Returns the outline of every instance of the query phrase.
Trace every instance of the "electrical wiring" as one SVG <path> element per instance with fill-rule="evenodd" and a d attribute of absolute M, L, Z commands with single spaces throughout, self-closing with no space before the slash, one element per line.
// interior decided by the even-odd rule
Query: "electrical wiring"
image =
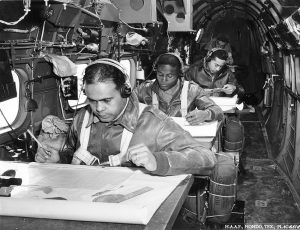
<path fill-rule="evenodd" d="M 26 17 L 31 10 L 30 11 L 31 0 L 23 0 L 24 10 L 25 12 L 23 16 L 22 16 L 17 20 L 12 22 L 8 22 L 3 20 L 0 20 L 0 23 L 8 25 L 16 25 Z"/>

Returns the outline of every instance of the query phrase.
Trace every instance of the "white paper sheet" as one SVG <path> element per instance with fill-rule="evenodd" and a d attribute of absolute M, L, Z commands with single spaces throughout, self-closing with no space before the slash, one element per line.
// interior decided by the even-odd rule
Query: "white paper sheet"
<path fill-rule="evenodd" d="M 0 162 L 0 174 L 9 169 L 16 169 L 16 177 L 21 177 L 23 180 L 22 186 L 16 186 L 12 192 L 12 197 L 0 197 L 0 215 L 14 216 L 74 220 L 108 222 L 120 223 L 147 224 L 155 212 L 181 181 L 185 179 L 188 175 L 184 175 L 163 177 L 153 176 L 146 174 L 139 170 L 133 170 L 128 168 L 114 167 L 103 168 L 99 167 L 74 165 L 52 164 L 43 164 L 33 163 L 29 164 L 15 163 L 6 163 Z"/>
<path fill-rule="evenodd" d="M 194 126 L 190 125 L 189 124 L 184 117 L 172 117 L 173 120 L 178 124 L 185 130 L 189 132 L 193 137 L 213 137 L 216 135 L 218 122 L 216 121 L 207 122 L 203 122 L 202 124 Z"/>
<path fill-rule="evenodd" d="M 227 111 L 232 109 L 237 108 L 240 110 L 244 109 L 243 108 L 243 103 L 239 104 L 237 104 L 237 95 L 236 95 L 232 97 L 219 97 L 211 96 L 210 99 L 212 99 L 223 111 Z"/>

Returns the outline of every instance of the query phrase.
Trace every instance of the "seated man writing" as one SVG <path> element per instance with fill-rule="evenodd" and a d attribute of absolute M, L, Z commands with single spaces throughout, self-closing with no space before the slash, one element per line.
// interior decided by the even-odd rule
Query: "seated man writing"
<path fill-rule="evenodd" d="M 135 89 L 141 102 L 148 104 L 153 105 L 161 110 L 169 116 L 185 116 L 187 121 L 192 125 L 196 125 L 204 121 L 217 120 L 221 120 L 223 117 L 223 113 L 220 107 L 215 104 L 212 100 L 208 98 L 202 88 L 192 81 L 185 81 L 181 78 L 182 72 L 182 62 L 179 56 L 172 53 L 166 53 L 159 56 L 154 63 L 154 70 L 156 70 L 156 81 L 146 81 L 141 84 Z M 233 199 L 229 200 L 218 198 L 222 200 L 218 202 L 213 202 L 212 200 L 220 195 L 220 191 L 227 190 L 233 184 L 236 177 L 236 171 L 233 159 L 222 153 L 217 154 L 217 163 L 210 177 L 210 186 L 209 190 L 211 194 L 210 198 L 212 202 L 209 203 L 209 215 L 214 216 L 211 221 L 221 222 L 225 221 L 229 218 L 233 204 Z M 218 185 L 226 185 L 218 191 L 214 191 L 216 183 Z M 218 207 L 216 203 L 221 204 L 222 208 Z M 222 202 L 227 202 L 223 206 Z"/>
<path fill-rule="evenodd" d="M 206 91 L 208 95 L 213 96 L 233 96 L 236 94 L 240 95 L 244 93 L 244 90 L 242 86 L 238 84 L 233 72 L 230 70 L 226 64 L 228 58 L 228 54 L 226 50 L 219 48 L 215 48 L 208 52 L 202 63 L 191 66 L 185 74 L 185 79 L 194 81 Z"/>
<path fill-rule="evenodd" d="M 186 117 L 186 120 L 192 125 L 197 125 L 205 121 L 222 120 L 223 116 L 223 113 L 220 107 L 215 104 L 212 100 L 207 97 L 205 91 L 195 83 L 191 81 L 186 81 L 182 78 L 183 72 L 182 73 L 183 64 L 181 58 L 175 54 L 171 53 L 166 53 L 159 56 L 154 63 L 154 70 L 157 72 L 155 81 L 149 80 L 142 83 L 136 89 L 137 94 L 140 102 L 153 106 L 159 109 L 169 116 L 178 117 Z"/>
<path fill-rule="evenodd" d="M 185 78 L 188 80 L 192 80 L 199 84 L 206 91 L 208 95 L 213 96 L 223 96 L 230 97 L 235 95 L 242 96 L 245 92 L 243 87 L 238 83 L 235 77 L 233 72 L 227 67 L 226 62 L 228 58 L 228 54 L 226 50 L 220 48 L 216 48 L 211 50 L 203 60 L 203 62 L 197 65 L 191 66 L 189 70 L 185 74 Z M 244 141 L 244 128 L 236 114 L 227 114 L 225 127 L 223 137 L 224 135 L 224 150 L 230 152 L 242 152 L 243 145 Z M 244 171 L 244 170 L 240 161 L 240 170 Z"/>
<path fill-rule="evenodd" d="M 198 143 L 178 125 L 159 110 L 139 103 L 136 94 L 132 93 L 128 77 L 125 71 L 119 63 L 110 59 L 100 59 L 90 64 L 86 69 L 83 80 L 85 93 L 87 97 L 87 106 L 81 109 L 75 117 L 69 133 L 67 142 L 63 151 L 57 151 L 49 148 L 47 153 L 41 147 L 35 157 L 35 161 L 43 163 L 66 163 L 96 165 L 96 162 L 101 163 L 110 159 L 113 163 L 119 162 L 113 165 L 122 164 L 129 161 L 137 166 L 141 166 L 151 173 L 158 175 L 172 175 L 186 173 L 209 175 L 214 167 L 216 160 L 215 155 L 210 150 L 205 148 Z"/>

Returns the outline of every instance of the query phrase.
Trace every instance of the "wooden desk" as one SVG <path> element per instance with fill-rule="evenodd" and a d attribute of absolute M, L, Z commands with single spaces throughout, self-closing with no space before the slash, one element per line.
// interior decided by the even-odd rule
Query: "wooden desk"
<path fill-rule="evenodd" d="M 159 208 L 155 213 L 147 225 L 123 224 L 109 223 L 99 222 L 77 221 L 61 220 L 53 219 L 31 218 L 18 217 L 0 216 L 0 229 L 11 230 L 9 229 L 30 230 L 54 230 L 52 229 L 59 230 L 61 229 L 66 230 L 80 230 L 84 229 L 88 230 L 109 229 L 126 229 L 130 230 L 143 229 L 151 229 L 155 230 L 166 229 L 171 229 L 181 208 L 186 197 L 192 185 L 194 180 L 193 176 L 189 176 L 177 186 L 175 190 L 171 194 L 162 204 Z"/>

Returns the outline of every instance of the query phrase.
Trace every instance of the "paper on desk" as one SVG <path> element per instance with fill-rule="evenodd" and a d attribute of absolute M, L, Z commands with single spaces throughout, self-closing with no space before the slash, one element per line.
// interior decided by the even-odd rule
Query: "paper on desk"
<path fill-rule="evenodd" d="M 8 169 L 16 169 L 16 177 L 24 178 L 22 185 L 15 188 L 12 193 L 12 197 L 0 197 L 0 215 L 72 220 L 93 221 L 120 223 L 147 224 L 155 212 L 163 202 L 172 192 L 181 181 L 185 179 L 188 175 L 162 177 L 146 174 L 139 170 L 133 170 L 128 168 L 114 167 L 107 167 L 107 168 L 88 166 L 55 164 L 40 164 L 36 163 L 30 164 L 2 164 L 0 161 L 0 173 Z M 111 199 L 108 200 L 104 198 L 120 198 L 118 202 Z"/>
<path fill-rule="evenodd" d="M 190 125 L 189 124 L 184 117 L 172 117 L 173 120 L 178 124 L 185 130 L 189 132 L 193 137 L 213 137 L 216 135 L 218 122 L 216 121 L 207 122 L 203 122 L 202 124 L 194 126 Z"/>
<path fill-rule="evenodd" d="M 244 109 L 243 108 L 243 103 L 239 104 L 237 104 L 237 102 L 238 98 L 236 94 L 235 96 L 231 97 L 219 97 L 211 96 L 210 99 L 212 99 L 223 111 L 227 111 L 232 109 L 237 108 L 240 110 Z"/>

